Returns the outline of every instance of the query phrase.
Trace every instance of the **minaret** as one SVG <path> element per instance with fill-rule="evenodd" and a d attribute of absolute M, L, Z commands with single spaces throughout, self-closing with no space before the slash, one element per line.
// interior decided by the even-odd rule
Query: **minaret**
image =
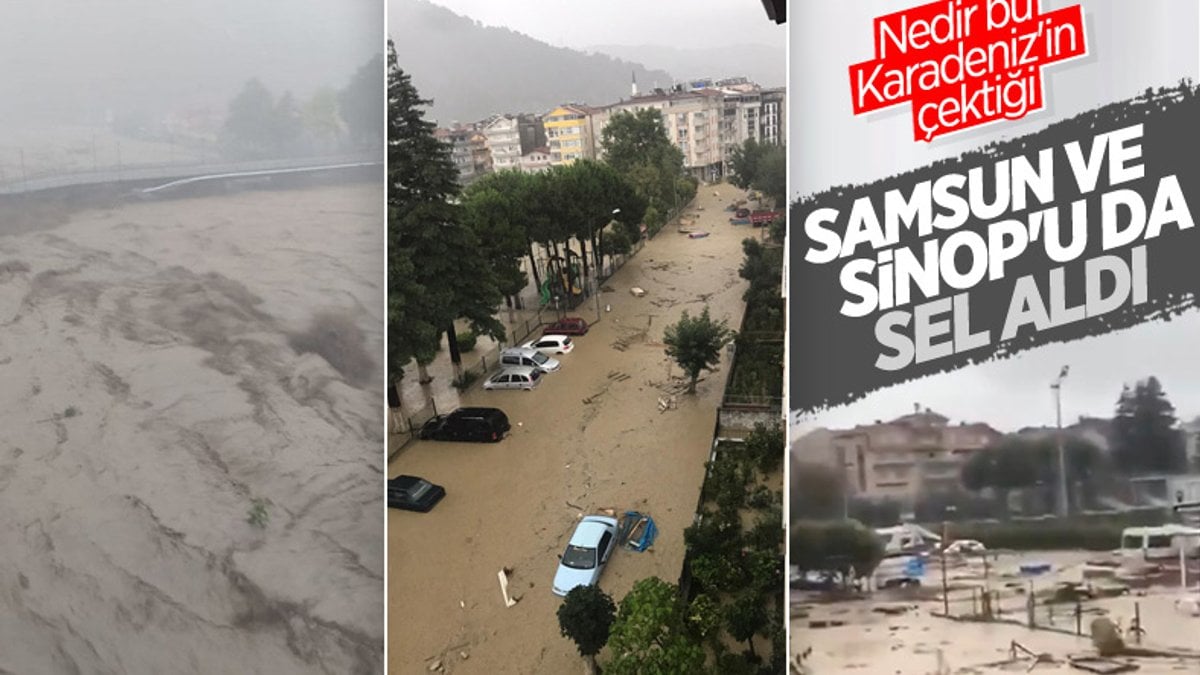
<path fill-rule="evenodd" d="M 632 97 L 636 98 L 638 94 L 638 89 L 636 79 L 636 71 L 631 71 L 632 79 Z"/>

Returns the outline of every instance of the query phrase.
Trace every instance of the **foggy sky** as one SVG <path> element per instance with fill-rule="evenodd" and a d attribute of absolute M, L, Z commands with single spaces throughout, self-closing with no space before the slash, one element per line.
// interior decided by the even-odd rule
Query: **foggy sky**
<path fill-rule="evenodd" d="M 783 48 L 786 40 L 785 26 L 778 26 L 769 20 L 760 0 L 606 0 L 602 2 L 563 2 L 559 0 L 521 0 L 517 2 L 497 2 L 493 0 L 432 0 L 437 4 L 491 26 L 506 27 L 556 46 L 582 49 L 605 44 L 632 45 L 661 45 L 685 49 L 750 44 L 761 44 Z"/>
<path fill-rule="evenodd" d="M 0 25 L 4 26 L 0 43 L 0 60 L 6 67 L 0 82 L 0 119 L 4 119 L 6 136 L 23 123 L 73 123 L 105 109 L 136 108 L 158 114 L 183 107 L 210 106 L 222 108 L 248 78 L 258 77 L 275 93 L 290 90 L 303 97 L 320 86 L 343 87 L 361 64 L 383 49 L 383 0 L 257 0 L 251 3 L 238 0 L 107 0 L 101 3 L 78 0 L 12 0 L 0 3 Z"/>

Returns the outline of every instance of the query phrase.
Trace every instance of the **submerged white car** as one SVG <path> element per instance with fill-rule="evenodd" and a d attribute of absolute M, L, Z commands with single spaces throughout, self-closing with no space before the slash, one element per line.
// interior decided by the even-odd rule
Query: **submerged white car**
<path fill-rule="evenodd" d="M 615 546 L 618 523 L 615 518 L 603 516 L 586 516 L 578 524 L 561 559 L 553 581 L 552 590 L 556 595 L 565 596 L 576 586 L 596 584 Z"/>
<path fill-rule="evenodd" d="M 543 335 L 543 336 L 527 343 L 522 348 L 531 349 L 549 355 L 561 355 L 570 353 L 573 349 L 575 345 L 570 336 L 562 335 Z"/>
<path fill-rule="evenodd" d="M 539 369 L 522 366 L 513 366 L 504 368 L 489 378 L 483 385 L 484 390 L 509 389 L 517 389 L 532 390 L 540 384 L 544 371 Z"/>

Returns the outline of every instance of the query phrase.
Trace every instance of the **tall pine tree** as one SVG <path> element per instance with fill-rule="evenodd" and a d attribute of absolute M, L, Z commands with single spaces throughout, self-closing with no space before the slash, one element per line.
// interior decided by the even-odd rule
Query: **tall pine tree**
<path fill-rule="evenodd" d="M 1113 426 L 1115 441 L 1114 457 L 1120 470 L 1128 474 L 1167 473 L 1182 471 L 1187 467 L 1183 439 L 1177 428 L 1173 405 L 1169 401 L 1158 379 L 1152 376 L 1147 379 L 1138 382 L 1132 390 L 1127 384 L 1123 389 L 1118 401 Z"/>
<path fill-rule="evenodd" d="M 388 87 L 388 190 L 389 300 L 388 313 L 390 370 L 400 378 L 409 356 L 415 358 L 422 372 L 437 352 L 442 332 L 447 333 L 452 361 L 458 366 L 460 362 L 453 321 L 466 318 L 477 333 L 502 338 L 505 330 L 493 315 L 502 298 L 491 266 L 485 264 L 477 237 L 463 222 L 463 214 L 458 202 L 459 188 L 449 146 L 434 138 L 434 124 L 424 119 L 424 109 L 430 102 L 420 98 L 408 75 L 398 65 L 393 44 L 389 41 L 387 59 Z"/>

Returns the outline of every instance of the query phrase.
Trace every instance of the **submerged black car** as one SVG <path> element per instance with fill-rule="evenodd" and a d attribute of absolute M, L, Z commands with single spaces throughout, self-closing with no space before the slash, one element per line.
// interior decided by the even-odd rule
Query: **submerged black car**
<path fill-rule="evenodd" d="M 428 440 L 488 442 L 496 442 L 501 440 L 511 427 L 508 419 L 504 412 L 496 408 L 470 407 L 459 409 L 443 415 L 437 415 L 425 423 L 420 432 L 420 438 Z"/>
<path fill-rule="evenodd" d="M 423 512 L 428 512 L 446 495 L 443 487 L 418 477 L 406 475 L 402 475 L 388 480 L 387 498 L 389 508 L 393 508 Z"/>

